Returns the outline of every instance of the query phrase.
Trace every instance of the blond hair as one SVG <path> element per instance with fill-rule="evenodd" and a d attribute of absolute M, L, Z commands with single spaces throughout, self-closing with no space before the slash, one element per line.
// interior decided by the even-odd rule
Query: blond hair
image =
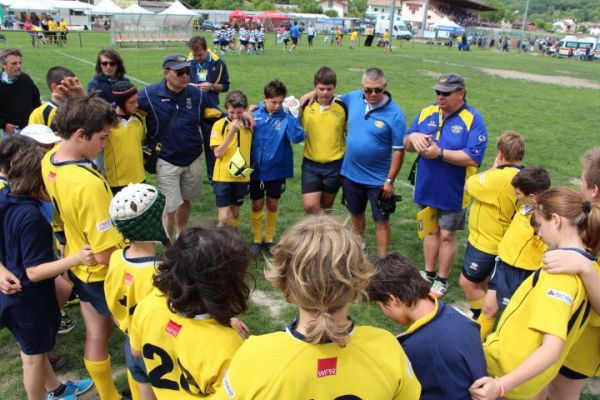
<path fill-rule="evenodd" d="M 287 230 L 279 242 L 273 249 L 273 257 L 268 263 L 268 269 L 265 274 L 268 280 L 283 293 L 285 299 L 310 313 L 315 317 L 306 330 L 306 341 L 313 344 L 325 343 L 331 341 L 341 345 L 347 344 L 350 339 L 348 331 L 352 323 L 348 320 L 341 322 L 334 320 L 333 314 L 343 309 L 361 296 L 366 296 L 366 288 L 373 273 L 373 268 L 362 250 L 362 243 L 358 236 L 336 218 L 324 215 L 309 216 Z"/>

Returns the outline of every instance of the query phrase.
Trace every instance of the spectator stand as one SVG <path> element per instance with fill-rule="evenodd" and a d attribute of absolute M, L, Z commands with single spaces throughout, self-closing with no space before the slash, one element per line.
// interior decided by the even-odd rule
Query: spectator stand
<path fill-rule="evenodd" d="M 196 11 L 188 9 L 177 0 L 172 5 L 163 11 L 156 14 L 142 8 L 135 4 L 124 10 L 120 13 L 114 14 L 111 32 L 112 43 L 121 47 L 128 45 L 133 45 L 137 47 L 141 47 L 145 45 L 166 47 L 170 44 L 174 44 L 180 46 L 186 43 L 192 35 L 192 19 L 199 16 Z"/>

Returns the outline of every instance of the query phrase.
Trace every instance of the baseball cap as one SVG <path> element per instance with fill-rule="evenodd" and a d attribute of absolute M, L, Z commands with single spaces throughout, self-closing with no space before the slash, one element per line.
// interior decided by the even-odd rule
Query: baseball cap
<path fill-rule="evenodd" d="M 449 74 L 444 74 L 439 77 L 437 82 L 433 89 L 443 92 L 450 92 L 454 91 L 458 89 L 465 89 L 465 82 L 463 77 L 459 75 L 451 73 L 447 73 Z"/>
<path fill-rule="evenodd" d="M 55 135 L 51 128 L 45 125 L 37 124 L 29 125 L 20 131 L 20 135 L 26 136 L 34 140 L 39 143 L 44 144 L 53 144 L 58 142 L 62 139 L 59 136 Z"/>
<path fill-rule="evenodd" d="M 163 69 L 167 69 L 176 71 L 181 69 L 190 67 L 191 63 L 188 61 L 184 55 L 176 54 L 172 54 L 166 56 L 163 60 Z"/>

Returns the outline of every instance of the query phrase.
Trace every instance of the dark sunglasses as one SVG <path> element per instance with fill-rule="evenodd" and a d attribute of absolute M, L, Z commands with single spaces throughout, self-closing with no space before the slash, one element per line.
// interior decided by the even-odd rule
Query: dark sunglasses
<path fill-rule="evenodd" d="M 370 94 L 374 92 L 375 93 L 379 94 L 383 92 L 384 90 L 384 88 L 376 87 L 378 88 L 364 88 L 363 90 L 365 94 Z"/>
<path fill-rule="evenodd" d="M 190 68 L 185 68 L 175 71 L 178 77 L 180 77 L 184 75 L 184 74 L 189 76 L 191 73 L 191 72 Z"/>
<path fill-rule="evenodd" d="M 454 90 L 456 91 L 445 92 L 437 90 L 435 90 L 436 95 L 439 96 L 447 97 L 451 95 L 456 92 L 458 91 Z"/>
<path fill-rule="evenodd" d="M 116 64 L 116 62 L 112 61 L 102 61 L 101 64 L 103 66 L 115 66 Z"/>

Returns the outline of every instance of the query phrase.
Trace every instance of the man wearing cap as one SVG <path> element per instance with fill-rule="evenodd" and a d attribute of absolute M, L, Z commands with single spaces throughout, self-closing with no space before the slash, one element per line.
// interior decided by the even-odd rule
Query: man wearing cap
<path fill-rule="evenodd" d="M 204 37 L 200 36 L 193 36 L 188 43 L 190 50 L 188 57 L 190 59 L 192 72 L 190 77 L 191 83 L 205 92 L 212 99 L 215 104 L 219 105 L 219 94 L 222 92 L 227 92 L 230 84 L 228 71 L 226 65 L 218 55 L 208 49 L 207 43 Z M 213 124 L 217 120 L 207 119 L 201 124 L 208 180 L 212 180 L 215 158 L 214 154 L 210 146 L 210 136 Z"/>
<path fill-rule="evenodd" d="M 464 77 L 450 73 L 441 75 L 433 88 L 437 97 L 437 102 L 424 108 L 410 126 L 404 138 L 404 144 L 407 151 L 417 152 L 414 200 L 421 208 L 430 207 L 437 216 L 438 227 L 423 239 L 425 270 L 423 274 L 432 286 L 432 293 L 440 298 L 447 291 L 447 281 L 457 250 L 456 231 L 464 228 L 467 200 L 464 195 L 464 187 L 466 178 L 474 173 L 483 160 L 488 140 L 487 130 L 482 117 L 476 109 L 467 104 Z M 436 276 L 436 263 L 439 263 L 439 271 Z"/>
<path fill-rule="evenodd" d="M 28 121 L 29 116 L 34 109 L 41 105 L 40 93 L 38 88 L 29 76 L 22 72 L 22 53 L 17 49 L 13 48 L 5 49 L 0 52 L 0 63 L 3 70 L 0 74 L 0 127 L 3 131 L 0 137 L 6 134 L 13 134 L 26 126 Z"/>
<path fill-rule="evenodd" d="M 190 84 L 191 65 L 183 55 L 173 54 L 165 57 L 163 61 L 163 80 L 159 83 L 148 86 L 141 90 L 138 97 L 139 109 L 146 113 L 147 139 L 152 148 L 161 148 L 156 166 L 156 176 L 157 186 L 167 199 L 165 224 L 170 237 L 174 238 L 174 227 L 179 233 L 183 230 L 189 218 L 191 207 L 191 201 L 199 200 L 201 196 L 201 156 L 203 142 L 198 130 L 201 122 L 206 118 L 220 118 L 222 114 L 208 94 Z"/>

